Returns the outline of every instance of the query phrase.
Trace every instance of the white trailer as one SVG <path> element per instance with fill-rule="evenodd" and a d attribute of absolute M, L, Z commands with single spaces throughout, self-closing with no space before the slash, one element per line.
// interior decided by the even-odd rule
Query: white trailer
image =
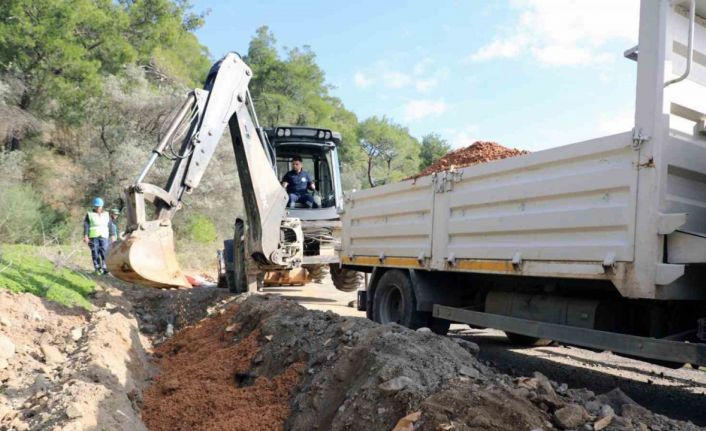
<path fill-rule="evenodd" d="M 523 341 L 550 339 L 651 358 L 706 365 L 706 345 L 697 343 L 706 339 L 706 65 L 706 1 L 641 0 L 639 44 L 624 54 L 637 62 L 635 126 L 626 132 L 511 158 L 356 192 L 348 197 L 344 212 L 341 260 L 345 267 L 373 273 L 360 302 L 371 318 L 384 323 L 394 321 L 410 326 L 431 325 L 443 333 L 449 320 L 502 329 Z"/>

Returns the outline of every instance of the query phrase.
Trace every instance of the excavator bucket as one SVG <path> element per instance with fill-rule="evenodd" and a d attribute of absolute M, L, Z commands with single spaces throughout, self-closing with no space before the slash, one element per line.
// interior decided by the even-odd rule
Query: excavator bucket
<path fill-rule="evenodd" d="M 176 257 L 172 227 L 168 224 L 152 226 L 146 230 L 136 230 L 130 233 L 123 239 L 112 245 L 107 258 L 107 267 L 111 274 L 123 281 L 156 288 L 192 287 L 191 286 L 181 269 Z"/>

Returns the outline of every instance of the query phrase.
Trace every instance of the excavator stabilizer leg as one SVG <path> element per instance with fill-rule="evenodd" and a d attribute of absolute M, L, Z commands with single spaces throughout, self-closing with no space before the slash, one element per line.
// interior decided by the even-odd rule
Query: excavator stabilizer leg
<path fill-rule="evenodd" d="M 167 221 L 147 222 L 146 229 L 139 229 L 131 232 L 123 239 L 112 244 L 107 260 L 107 265 L 109 272 L 117 278 L 127 282 L 158 288 L 192 287 L 181 270 L 176 256 L 174 238 L 171 224 Z"/>

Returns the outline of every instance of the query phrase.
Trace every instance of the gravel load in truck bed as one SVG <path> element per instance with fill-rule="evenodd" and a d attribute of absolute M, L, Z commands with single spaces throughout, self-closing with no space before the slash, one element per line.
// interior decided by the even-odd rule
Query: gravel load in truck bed
<path fill-rule="evenodd" d="M 494 142 L 486 141 L 478 141 L 466 147 L 451 151 L 418 174 L 412 178 L 416 178 L 447 170 L 453 167 L 456 169 L 490 161 L 523 155 L 529 153 L 528 151 L 509 148 L 505 147 Z"/>

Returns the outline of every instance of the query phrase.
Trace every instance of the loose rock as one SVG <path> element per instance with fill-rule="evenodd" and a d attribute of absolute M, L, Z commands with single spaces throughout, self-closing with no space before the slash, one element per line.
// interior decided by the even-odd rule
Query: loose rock
<path fill-rule="evenodd" d="M 67 407 L 65 412 L 68 418 L 73 419 L 81 417 L 83 415 L 81 407 L 76 403 L 72 403 Z"/>
<path fill-rule="evenodd" d="M 388 393 L 392 393 L 397 392 L 405 388 L 414 384 L 414 381 L 408 377 L 404 376 L 399 376 L 383 383 L 378 386 L 382 391 Z"/>
<path fill-rule="evenodd" d="M 15 355 L 16 350 L 15 345 L 12 340 L 8 337 L 4 335 L 0 334 L 0 358 L 7 360 L 11 358 Z"/>
<path fill-rule="evenodd" d="M 61 363 L 65 361 L 65 357 L 59 350 L 59 349 L 54 346 L 47 343 L 45 343 L 40 346 L 44 359 L 47 364 L 56 364 Z"/>
<path fill-rule="evenodd" d="M 555 411 L 554 415 L 555 423 L 560 427 L 564 429 L 574 429 L 584 424 L 589 417 L 588 413 L 586 411 L 582 406 L 575 404 L 567 404 L 567 405 Z"/>
<path fill-rule="evenodd" d="M 474 368 L 467 366 L 462 366 L 459 370 L 459 374 L 475 379 L 481 378 L 480 377 L 480 372 Z"/>
<path fill-rule="evenodd" d="M 73 341 L 79 341 L 81 338 L 83 334 L 83 331 L 81 327 L 76 327 L 71 330 L 70 334 Z"/>
<path fill-rule="evenodd" d="M 593 424 L 593 427 L 594 431 L 600 431 L 604 429 L 610 425 L 613 419 L 613 416 L 606 416 L 601 418 Z"/>
<path fill-rule="evenodd" d="M 469 353 L 474 356 L 477 356 L 480 350 L 480 347 L 475 343 L 459 338 L 454 338 L 452 339 Z"/>

